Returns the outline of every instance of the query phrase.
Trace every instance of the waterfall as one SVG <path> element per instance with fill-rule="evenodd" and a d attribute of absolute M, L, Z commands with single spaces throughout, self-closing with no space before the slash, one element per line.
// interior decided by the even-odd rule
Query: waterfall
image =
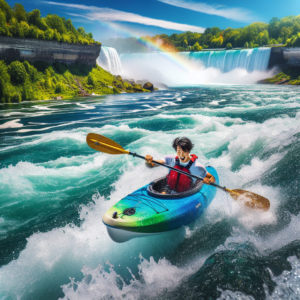
<path fill-rule="evenodd" d="M 184 58 L 191 63 L 200 63 L 206 68 L 212 67 L 220 70 L 223 72 L 228 72 L 234 69 L 239 68 L 246 69 L 249 73 L 256 70 L 261 71 L 266 71 L 268 67 L 271 50 L 271 48 L 255 48 L 253 49 L 234 50 L 216 51 L 210 51 L 188 52 L 179 52 L 177 55 L 180 57 Z M 169 53 L 158 52 L 154 53 L 141 53 L 121 54 L 121 61 L 124 62 L 143 59 L 148 61 L 150 60 L 155 64 L 155 60 L 159 61 L 159 59 L 163 57 L 167 58 L 168 54 Z"/>
<path fill-rule="evenodd" d="M 115 75 L 120 74 L 122 71 L 122 67 L 120 58 L 115 48 L 103 46 L 102 45 L 100 55 L 97 60 L 98 65 L 100 66 L 111 73 Z"/>
<path fill-rule="evenodd" d="M 239 68 L 245 69 L 249 72 L 256 70 L 263 71 L 267 70 L 271 51 L 271 48 L 257 48 L 253 49 L 234 50 L 220 51 L 182 52 L 177 55 L 183 56 L 189 60 L 201 61 L 206 68 L 211 67 L 219 69 L 223 72 L 228 72 L 234 69 Z"/>

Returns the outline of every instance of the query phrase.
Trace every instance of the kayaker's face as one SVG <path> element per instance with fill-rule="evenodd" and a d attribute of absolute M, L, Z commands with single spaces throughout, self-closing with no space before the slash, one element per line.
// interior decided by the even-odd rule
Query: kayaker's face
<path fill-rule="evenodd" d="M 177 146 L 177 155 L 182 163 L 186 163 L 187 162 L 190 160 L 190 154 L 189 156 L 190 152 L 188 151 L 186 151 L 186 152 L 182 150 L 183 149 L 179 146 Z"/>

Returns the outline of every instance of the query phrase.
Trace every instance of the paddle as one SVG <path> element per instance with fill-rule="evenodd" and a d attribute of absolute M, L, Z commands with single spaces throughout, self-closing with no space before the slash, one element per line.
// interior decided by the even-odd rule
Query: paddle
<path fill-rule="evenodd" d="M 233 199 L 253 209 L 258 209 L 266 211 L 270 209 L 270 201 L 266 198 L 251 192 L 239 189 L 231 190 L 227 188 L 211 182 L 210 186 L 211 185 L 220 189 L 230 194 Z M 129 151 L 124 149 L 124 148 L 114 141 L 104 136 L 97 134 L 93 133 L 89 133 L 86 138 L 87 144 L 93 149 L 105 153 L 111 154 L 113 155 L 128 154 L 145 160 L 145 157 Z M 151 161 L 154 163 L 165 167 L 180 173 L 196 179 L 203 180 L 203 178 L 185 172 L 167 165 L 161 163 L 156 161 Z"/>

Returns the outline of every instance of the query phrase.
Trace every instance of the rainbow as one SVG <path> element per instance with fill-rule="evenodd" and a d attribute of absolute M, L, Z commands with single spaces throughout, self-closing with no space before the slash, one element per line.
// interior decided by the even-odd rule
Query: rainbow
<path fill-rule="evenodd" d="M 153 50 L 152 51 L 162 52 L 164 53 L 164 57 L 166 58 L 182 69 L 186 71 L 190 71 L 195 69 L 195 65 L 194 65 L 184 57 L 179 55 L 176 51 L 171 51 L 163 45 L 159 45 L 153 41 L 150 37 L 140 37 L 135 33 L 132 30 L 126 29 L 118 24 L 114 23 L 102 22 L 100 22 L 103 26 L 118 32 L 126 36 L 130 37 L 134 37 L 138 39 L 138 43 L 146 48 L 147 50 L 150 46 Z"/>

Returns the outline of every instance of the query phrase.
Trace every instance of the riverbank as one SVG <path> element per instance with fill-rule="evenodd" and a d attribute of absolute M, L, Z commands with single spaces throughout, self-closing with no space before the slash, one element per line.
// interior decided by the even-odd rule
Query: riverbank
<path fill-rule="evenodd" d="M 72 64 L 68 65 L 63 63 L 55 63 L 51 64 L 40 61 L 32 63 L 26 62 L 14 61 L 9 63 L 0 60 L 0 102 L 5 103 L 18 102 L 34 100 L 61 99 L 69 99 L 82 96 L 101 95 L 125 93 L 132 93 L 149 92 L 149 90 L 145 89 L 139 84 L 125 82 L 120 78 L 111 74 L 98 66 L 94 67 L 81 64 Z"/>
<path fill-rule="evenodd" d="M 287 66 L 283 67 L 281 72 L 270 78 L 268 78 L 261 80 L 256 83 L 260 84 L 265 84 L 284 85 L 300 85 L 300 71 L 299 67 L 291 66 Z"/>

